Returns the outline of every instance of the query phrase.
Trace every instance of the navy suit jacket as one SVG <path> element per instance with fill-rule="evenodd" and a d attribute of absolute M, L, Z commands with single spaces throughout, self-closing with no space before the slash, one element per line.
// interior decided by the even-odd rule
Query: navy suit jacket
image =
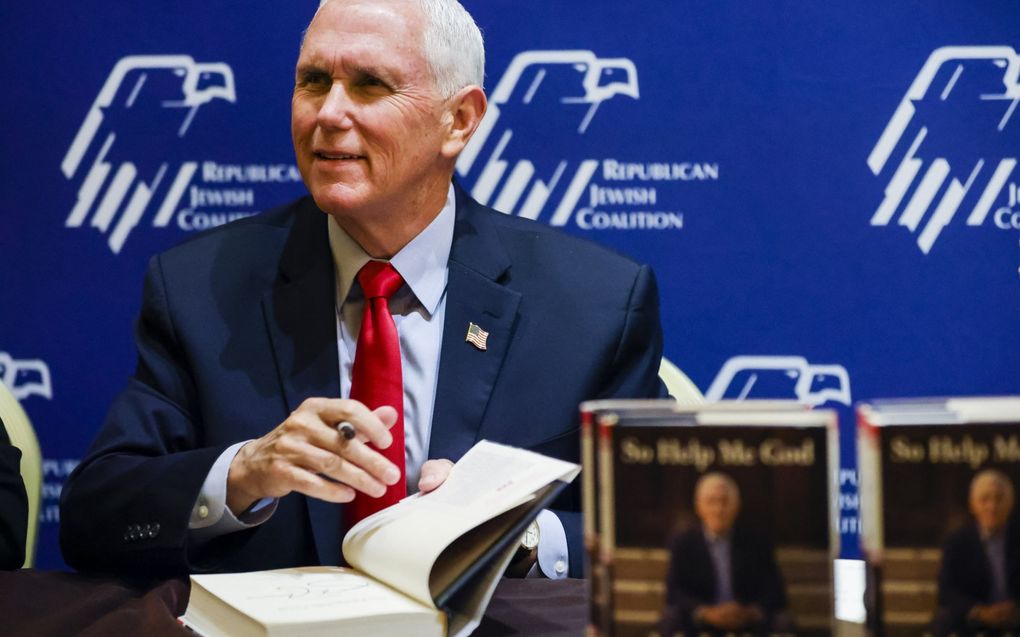
<path fill-rule="evenodd" d="M 671 636 L 678 632 L 696 634 L 704 628 L 695 625 L 693 614 L 698 606 L 718 604 L 716 589 L 716 573 L 702 527 L 698 525 L 677 535 L 672 542 L 669 568 L 666 579 L 666 603 L 661 624 L 661 634 Z M 745 605 L 759 605 L 766 615 L 766 625 L 771 622 L 775 614 L 785 609 L 787 604 L 784 582 L 776 561 L 773 547 L 767 539 L 737 524 L 731 532 L 731 579 L 735 601 Z"/>
<path fill-rule="evenodd" d="M 938 578 L 938 607 L 933 629 L 936 635 L 942 635 L 967 628 L 967 616 L 975 605 L 991 603 L 993 582 L 992 568 L 976 523 L 972 520 L 948 536 L 943 547 L 943 553 Z M 1020 532 L 1014 520 L 1007 525 L 1005 538 L 1006 580 L 1009 596 L 1015 603 L 1020 602 Z"/>
<path fill-rule="evenodd" d="M 276 513 L 260 527 L 224 536 L 197 550 L 188 544 L 188 520 L 203 482 L 216 458 L 232 443 L 262 435 L 279 425 L 305 398 L 340 396 L 336 329 L 334 269 L 327 236 L 327 218 L 309 198 L 206 233 L 151 259 L 135 334 L 139 356 L 136 372 L 114 403 L 95 441 L 62 493 L 61 542 L 66 562 L 79 569 L 125 573 L 172 574 L 208 570 L 236 571 L 339 562 L 343 507 L 294 493 L 281 499 Z M 481 206 L 458 188 L 456 222 L 449 264 L 446 316 L 428 456 L 455 460 L 483 438 L 578 462 L 578 403 L 584 399 L 665 396 L 657 375 L 662 349 L 657 292 L 652 270 L 589 242 Z M 571 576 L 581 576 L 580 497 L 575 483 L 553 506 L 567 531 Z M 480 351 L 464 340 L 470 321 L 489 331 L 487 351 Z"/>

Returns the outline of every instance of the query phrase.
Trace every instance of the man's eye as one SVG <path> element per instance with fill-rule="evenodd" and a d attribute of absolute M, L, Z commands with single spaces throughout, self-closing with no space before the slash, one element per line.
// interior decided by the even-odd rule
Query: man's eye
<path fill-rule="evenodd" d="M 308 72 L 301 75 L 299 83 L 302 86 L 329 86 L 332 82 L 332 78 L 327 74 L 320 72 Z"/>
<path fill-rule="evenodd" d="M 388 85 L 381 79 L 375 76 L 365 74 L 358 79 L 358 85 L 365 87 L 371 87 L 388 88 Z"/>

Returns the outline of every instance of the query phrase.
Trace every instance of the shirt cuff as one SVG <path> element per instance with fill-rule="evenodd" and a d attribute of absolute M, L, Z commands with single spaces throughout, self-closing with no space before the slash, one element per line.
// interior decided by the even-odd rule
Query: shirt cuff
<path fill-rule="evenodd" d="M 537 517 L 536 521 L 539 527 L 539 538 L 537 562 L 534 568 L 528 573 L 527 577 L 538 577 L 543 575 L 550 579 L 563 579 L 567 577 L 569 568 L 568 547 L 563 524 L 555 514 L 548 510 L 542 510 Z"/>
<path fill-rule="evenodd" d="M 276 510 L 278 500 L 273 498 L 263 498 L 239 516 L 235 516 L 226 505 L 227 479 L 231 462 L 241 448 L 250 441 L 243 441 L 228 447 L 219 457 L 213 465 L 203 484 L 190 516 L 189 529 L 193 538 L 200 541 L 208 541 L 218 536 L 256 526 L 268 520 Z"/>

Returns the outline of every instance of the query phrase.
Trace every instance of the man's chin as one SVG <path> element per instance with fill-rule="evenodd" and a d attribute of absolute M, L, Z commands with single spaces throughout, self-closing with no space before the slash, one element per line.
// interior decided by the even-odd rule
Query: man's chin
<path fill-rule="evenodd" d="M 332 185 L 330 186 L 311 189 L 311 194 L 319 209 L 326 213 L 339 218 L 356 214 L 366 209 L 370 203 L 363 193 L 345 186 Z"/>

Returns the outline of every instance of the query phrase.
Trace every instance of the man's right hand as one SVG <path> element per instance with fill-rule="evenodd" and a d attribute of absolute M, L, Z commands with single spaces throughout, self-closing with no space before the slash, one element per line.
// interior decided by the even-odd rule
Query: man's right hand
<path fill-rule="evenodd" d="M 1016 608 L 1012 601 L 1006 601 L 985 605 L 978 605 L 973 607 L 971 615 L 978 623 L 989 627 L 998 628 L 1006 627 L 1016 612 Z"/>
<path fill-rule="evenodd" d="M 738 630 L 746 627 L 753 622 L 752 609 L 734 601 L 730 601 L 715 605 L 700 607 L 698 618 L 701 622 L 722 630 Z"/>
<path fill-rule="evenodd" d="M 350 502 L 358 490 L 375 497 L 383 495 L 387 486 L 400 480 L 400 471 L 395 465 L 365 443 L 370 441 L 377 449 L 385 449 L 393 442 L 389 429 L 396 423 L 397 413 L 393 407 L 385 406 L 372 411 L 360 402 L 347 399 L 310 398 L 302 403 L 286 420 L 264 436 L 242 446 L 230 464 L 227 482 L 227 507 L 237 516 L 261 498 L 280 498 L 293 491 L 312 497 L 332 502 Z M 348 441 L 336 429 L 336 425 L 345 421 L 354 426 L 357 435 Z"/>

